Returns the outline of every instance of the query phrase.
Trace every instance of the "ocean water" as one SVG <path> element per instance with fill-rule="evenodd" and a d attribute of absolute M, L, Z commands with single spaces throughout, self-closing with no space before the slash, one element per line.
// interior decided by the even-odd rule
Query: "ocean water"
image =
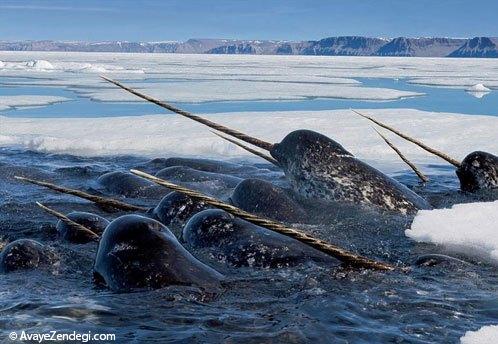
<path fill-rule="evenodd" d="M 347 270 L 321 264 L 310 263 L 284 269 L 233 268 L 202 252 L 191 251 L 194 255 L 226 276 L 227 280 L 222 290 L 216 293 L 192 287 L 173 287 L 150 291 L 143 290 L 132 293 L 115 293 L 92 284 L 92 266 L 97 247 L 94 243 L 78 245 L 62 242 L 56 235 L 54 218 L 41 211 L 34 202 L 41 202 L 65 213 L 77 210 L 94 212 L 112 220 L 123 213 L 108 213 L 88 202 L 14 180 L 15 175 L 47 180 L 58 184 L 115 197 L 119 197 L 99 188 L 95 180 L 104 172 L 141 167 L 151 158 L 174 156 L 174 149 L 157 147 L 150 154 L 134 153 L 132 141 L 128 153 L 102 155 L 85 152 L 79 146 L 68 154 L 61 154 L 58 147 L 10 144 L 6 141 L 0 148 L 0 238 L 3 243 L 21 238 L 32 238 L 51 246 L 59 256 L 59 264 L 48 270 L 14 272 L 0 277 L 0 341 L 12 331 L 45 332 L 52 330 L 116 334 L 117 342 L 228 343 L 455 343 L 468 331 L 498 323 L 498 276 L 495 263 L 452 247 L 412 241 L 405 234 L 413 218 L 370 211 L 339 211 L 323 208 L 323 212 L 337 214 L 316 225 L 298 223 L 294 225 L 323 239 L 369 257 L 392 263 L 411 267 L 410 273 Z M 399 108 L 402 120 L 428 120 L 413 109 L 436 113 L 445 112 L 461 114 L 462 124 L 455 125 L 460 115 L 452 116 L 453 134 L 482 119 L 468 115 L 498 116 L 498 92 L 493 90 L 482 98 L 473 97 L 461 88 L 427 86 L 411 84 L 409 76 L 395 77 L 383 75 L 379 77 L 354 76 L 364 86 L 416 92 L 426 95 L 388 101 L 311 98 L 305 100 L 255 101 L 216 101 L 175 104 L 194 113 L 222 114 L 227 118 L 241 111 L 260 113 L 279 111 L 303 111 L 349 109 L 386 109 L 394 118 Z M 18 136 L 35 136 L 44 131 L 44 139 L 56 141 L 57 132 L 50 132 L 50 126 L 70 118 L 92 118 L 153 115 L 175 116 L 149 104 L 133 102 L 104 102 L 92 100 L 84 94 L 101 86 L 62 87 L 49 85 L 49 80 L 61 79 L 60 74 L 26 86 L 26 76 L 0 75 L 0 96 L 33 95 L 67 97 L 70 101 L 36 107 L 21 107 L 0 111 L 1 115 L 21 121 L 35 121 L 33 127 L 20 127 Z M 420 165 L 430 176 L 430 182 L 423 186 L 404 165 L 388 173 L 427 199 L 437 208 L 446 208 L 455 204 L 496 200 L 496 193 L 465 194 L 460 192 L 453 167 L 437 162 Z M 237 172 L 238 177 L 247 178 L 257 176 L 285 186 L 285 179 L 269 165 L 240 157 L 230 157 L 231 161 L 245 165 L 248 172 Z M 425 254 L 448 254 L 465 262 L 423 266 L 414 263 Z M 180 83 L 186 80 L 176 76 L 146 74 L 145 83 Z M 363 155 L 382 169 L 385 157 L 364 146 Z M 157 204 L 159 198 L 122 199 L 148 208 Z M 199 146 L 193 144 L 177 155 L 204 156 Z M 440 144 L 446 143 L 438 132 L 421 128 L 419 134 L 423 132 Z M 196 183 L 188 185 L 204 192 L 214 192 L 211 185 Z M 358 130 L 348 143 L 360 142 L 367 131 Z M 72 125 L 68 131 L 84 141 L 85 134 Z M 0 137 L 10 132 L 5 120 L 0 126 Z M 459 153 L 479 140 L 459 143 Z M 223 198 L 230 194 L 230 189 L 216 190 L 217 196 Z M 237 67 L 241 73 L 253 66 L 247 63 Z M 296 117 L 287 122 L 306 121 L 306 116 Z M 176 128 L 168 128 L 162 135 L 172 135 Z M 485 127 L 492 131 L 496 128 L 491 120 Z M 362 68 L 352 65 L 351 72 L 356 74 Z M 365 72 L 371 71 L 370 62 L 366 63 Z M 417 59 L 414 64 L 424 73 Z M 54 120 L 39 122 L 40 117 Z M 309 60 L 310 64 L 327 60 Z M 203 64 L 209 72 L 209 61 Z M 85 75 L 85 80 L 98 77 Z M 65 136 L 60 144 L 68 144 Z M 139 144 L 154 142 L 152 138 Z M 139 127 L 137 133 L 146 131 Z"/>
<path fill-rule="evenodd" d="M 403 217 L 366 213 L 347 213 L 330 222 L 319 225 L 296 225 L 321 238 L 376 259 L 413 267 L 410 273 L 344 270 L 312 263 L 286 269 L 232 268 L 201 252 L 192 251 L 198 258 L 226 275 L 229 279 L 221 293 L 214 294 L 196 288 L 174 287 L 159 290 L 120 294 L 97 288 L 92 284 L 92 264 L 97 245 L 93 243 L 77 245 L 60 242 L 54 230 L 55 220 L 33 205 L 36 200 L 65 213 L 76 210 L 92 211 L 112 220 L 121 213 L 107 213 L 89 203 L 14 180 L 14 175 L 50 180 L 59 184 L 94 192 L 96 178 L 105 171 L 124 170 L 143 165 L 147 160 L 132 156 L 94 158 L 40 153 L 2 148 L 0 164 L 0 223 L 3 241 L 29 237 L 51 245 L 60 257 L 60 264 L 48 271 L 24 271 L 3 275 L 1 280 L 0 323 L 3 334 L 25 330 L 32 333 L 54 330 L 70 332 L 115 333 L 119 342 L 257 342 L 302 343 L 355 342 L 374 343 L 397 342 L 421 343 L 430 342 L 455 342 L 466 332 L 497 321 L 498 309 L 496 268 L 491 264 L 449 252 L 453 256 L 465 259 L 469 264 L 443 264 L 430 267 L 414 265 L 414 261 L 423 254 L 448 253 L 445 249 L 431 244 L 416 243 L 405 237 L 404 232 L 411 220 Z M 432 181 L 428 187 L 422 188 L 411 173 L 397 175 L 398 180 L 411 186 L 440 208 L 456 203 L 490 199 L 485 195 L 463 195 L 458 192 L 456 180 L 451 174 L 431 175 Z M 127 202 L 153 207 L 158 199 L 123 199 Z M 259 164 L 260 174 L 278 182 L 280 178 L 271 174 L 264 164 Z M 196 188 L 206 191 L 201 183 Z"/>
<path fill-rule="evenodd" d="M 392 101 L 358 100 L 331 98 L 315 98 L 311 97 L 305 100 L 251 101 L 208 101 L 197 103 L 187 103 L 177 102 L 173 104 L 190 112 L 201 113 L 225 113 L 245 111 L 261 112 L 282 111 L 296 111 L 331 110 L 352 108 L 357 109 L 366 109 L 407 108 L 427 111 L 498 116 L 498 92 L 494 91 L 487 94 L 481 94 L 482 98 L 478 98 L 463 89 L 446 87 L 440 87 L 411 84 L 406 79 L 378 78 L 355 78 L 364 87 L 375 87 L 423 93 L 423 96 L 408 97 Z M 57 103 L 47 107 L 31 108 L 20 108 L 4 111 L 3 115 L 11 117 L 47 118 L 58 117 L 85 117 L 141 116 L 148 114 L 165 114 L 166 111 L 152 104 L 132 102 L 106 102 L 94 101 L 79 93 L 77 89 L 69 89 L 50 86 L 14 86 L 10 84 L 20 78 L 0 77 L 0 95 L 45 95 L 66 97 L 72 100 L 67 102 Z M 181 83 L 187 80 L 156 78 L 143 80 L 147 83 Z M 125 83 L 132 80 L 124 80 Z"/>

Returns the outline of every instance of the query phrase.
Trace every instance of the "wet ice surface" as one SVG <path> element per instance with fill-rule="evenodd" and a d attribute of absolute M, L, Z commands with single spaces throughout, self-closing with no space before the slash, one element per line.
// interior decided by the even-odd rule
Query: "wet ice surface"
<path fill-rule="evenodd" d="M 498 326 L 485 326 L 477 331 L 470 331 L 466 333 L 464 337 L 461 338 L 461 344 L 475 344 L 490 343 L 494 343 L 498 341 Z"/>
<path fill-rule="evenodd" d="M 121 294 L 95 288 L 90 278 L 96 244 L 74 245 L 59 241 L 53 227 L 56 221 L 34 205 L 37 200 L 62 212 L 92 211 L 111 220 L 121 213 L 108 214 L 88 202 L 15 181 L 13 175 L 23 175 L 114 197 L 95 182 L 105 172 L 140 167 L 150 158 L 176 156 L 210 157 L 244 164 L 235 177 L 258 177 L 282 186 L 289 186 L 279 171 L 209 133 L 204 127 L 174 115 L 147 104 L 109 100 L 131 100 L 127 94 L 98 79 L 100 72 L 168 100 L 189 101 L 177 105 L 197 113 L 208 113 L 209 118 L 272 142 L 278 142 L 290 131 L 303 128 L 317 130 L 339 141 L 347 150 L 413 188 L 438 208 L 448 208 L 458 203 L 495 201 L 495 193 L 460 194 L 453 168 L 391 135 L 390 139 L 432 179 L 425 188 L 376 135 L 369 122 L 352 114 L 348 107 L 358 108 L 460 159 L 473 150 L 480 149 L 497 154 L 498 65 L 496 60 L 452 59 L 298 57 L 0 52 L 0 96 L 15 102 L 37 96 L 48 105 L 1 110 L 0 127 L 0 237 L 2 243 L 20 238 L 33 238 L 54 247 L 60 255 L 60 264 L 50 271 L 19 272 L 0 276 L 0 328 L 5 335 L 14 330 L 44 331 L 115 332 L 119 341 L 226 342 L 415 342 L 455 342 L 467 333 L 497 323 L 498 311 L 496 263 L 443 245 L 415 241 L 404 235 L 413 219 L 371 211 L 359 212 L 340 207 L 321 211 L 325 216 L 322 225 L 293 224 L 318 237 L 375 259 L 413 267 L 410 273 L 383 273 L 368 271 L 346 271 L 312 263 L 288 269 L 233 268 L 218 262 L 206 252 L 191 252 L 202 261 L 230 277 L 222 293 L 216 294 L 195 288 L 177 287 Z M 436 265 L 414 265 L 414 261 L 426 254 L 449 254 L 464 261 L 444 261 Z M 207 183 L 187 183 L 188 186 L 224 199 L 232 192 Z M 466 93 L 466 88 L 480 83 L 492 91 L 480 99 Z M 123 199 L 138 205 L 153 207 L 159 199 L 149 198 Z M 48 97 L 63 97 L 71 100 L 49 105 Z M 426 94 L 397 100 L 399 94 Z M 346 96 L 351 99 L 314 98 L 321 96 Z"/>
<path fill-rule="evenodd" d="M 91 281 L 91 270 L 96 244 L 73 245 L 60 242 L 51 227 L 56 221 L 36 207 L 35 202 L 39 201 L 65 213 L 75 210 L 91 211 L 111 219 L 119 215 L 106 213 L 85 201 L 14 181 L 13 174 L 51 180 L 59 184 L 95 192 L 97 177 L 108 170 L 123 170 L 144 165 L 146 159 L 129 156 L 111 157 L 78 157 L 70 155 L 58 155 L 3 148 L 0 163 L 0 224 L 4 241 L 25 237 L 37 239 L 54 247 L 61 256 L 60 265 L 52 272 L 37 271 L 12 273 L 3 276 L 0 282 L 2 293 L 0 323 L 4 331 L 27 329 L 34 331 L 57 329 L 100 332 L 113 328 L 120 340 L 144 340 L 148 339 L 181 341 L 302 342 L 313 340 L 318 342 L 343 341 L 385 342 L 404 339 L 409 342 L 440 341 L 454 342 L 468 330 L 475 330 L 496 320 L 498 307 L 496 267 L 480 259 L 452 254 L 470 263 L 462 265 L 445 263 L 431 267 L 414 266 L 411 273 L 383 273 L 368 271 L 345 271 L 311 263 L 290 269 L 271 269 L 231 268 L 200 252 L 193 252 L 203 261 L 230 277 L 222 294 L 213 295 L 194 288 L 176 287 L 126 294 L 117 294 L 95 288 Z M 325 225 L 299 225 L 304 230 L 326 240 L 371 257 L 397 264 L 411 265 L 416 258 L 424 254 L 445 253 L 444 248 L 429 244 L 416 243 L 405 236 L 404 230 L 410 226 L 411 219 L 372 212 L 346 213 Z M 439 207 L 461 202 L 489 201 L 492 195 L 466 195 L 458 193 L 456 179 L 451 173 L 430 175 L 433 181 L 423 189 L 410 172 L 398 173 L 398 179 L 414 188 Z M 238 177 L 251 177 L 256 173 L 282 185 L 280 175 L 263 163 L 256 172 L 236 173 Z M 154 206 L 156 199 L 124 199 L 140 205 Z M 200 183 L 191 186 L 205 192 L 210 186 Z M 451 170 L 443 165 L 436 168 Z"/>
<path fill-rule="evenodd" d="M 407 236 L 417 241 L 435 243 L 457 251 L 464 252 L 470 255 L 474 255 L 497 262 L 498 258 L 498 201 L 493 202 L 454 205 L 451 209 L 442 209 L 426 211 L 420 211 L 414 221 L 410 229 L 406 231 Z"/>
<path fill-rule="evenodd" d="M 98 118 L 71 118 L 51 119 L 0 117 L 0 145 L 22 147 L 44 152 L 63 153 L 94 156 L 101 155 L 131 154 L 152 157 L 163 155 L 201 156 L 221 159 L 232 158 L 254 159 L 249 153 L 217 137 L 203 126 L 177 115 L 152 116 Z M 242 131 L 270 142 L 280 142 L 288 132 L 299 129 L 311 129 L 322 133 L 336 140 L 357 157 L 367 160 L 383 171 L 389 172 L 404 167 L 397 155 L 386 145 L 374 131 L 370 122 L 348 110 L 326 111 L 244 112 L 220 114 L 209 114 L 206 118 Z M 458 159 L 462 159 L 469 153 L 475 150 L 494 152 L 498 149 L 496 134 L 498 130 L 498 121 L 496 117 L 425 112 L 407 109 L 389 109 L 377 110 L 365 109 L 363 111 L 389 124 Z M 412 144 L 386 133 L 390 138 L 408 158 L 418 163 L 441 162 Z"/>
<path fill-rule="evenodd" d="M 0 85 L 0 93 L 31 94 L 33 87 L 38 87 L 43 93 L 49 85 L 73 99 L 74 105 L 61 104 L 48 111 L 41 109 L 34 112 L 8 112 L 8 116 L 71 117 L 138 115 L 165 112 L 139 103 L 137 99 L 98 78 L 99 73 L 122 80 L 164 100 L 180 103 L 181 107 L 198 112 L 267 111 L 290 110 L 317 110 L 355 107 L 382 108 L 414 108 L 419 110 L 473 114 L 497 115 L 498 93 L 494 91 L 498 85 L 497 61 L 493 59 L 461 59 L 350 57 L 183 55 L 173 54 L 51 53 L 36 52 L 0 52 Z M 470 86 L 481 84 L 492 92 L 465 92 Z M 106 106 L 95 107 L 96 99 L 111 102 Z M 71 106 L 78 107 L 78 111 L 71 111 Z M 440 86 L 444 87 L 428 87 L 423 85 Z"/>

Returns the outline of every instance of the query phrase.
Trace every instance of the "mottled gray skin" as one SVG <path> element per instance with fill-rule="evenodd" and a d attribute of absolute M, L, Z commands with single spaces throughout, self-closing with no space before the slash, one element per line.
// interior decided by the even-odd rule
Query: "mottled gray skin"
<path fill-rule="evenodd" d="M 6 273 L 21 270 L 32 269 L 51 266 L 56 261 L 56 256 L 54 252 L 46 246 L 36 241 L 29 239 L 20 239 L 10 243 L 4 247 L 0 255 L 0 273 Z"/>
<path fill-rule="evenodd" d="M 174 229 L 177 228 L 182 228 L 185 223 L 193 215 L 201 211 L 209 208 L 209 206 L 186 195 L 176 192 L 171 192 L 162 199 L 155 208 L 152 209 L 151 214 L 164 225 Z"/>
<path fill-rule="evenodd" d="M 103 188 L 109 192 L 126 197 L 135 198 L 160 198 L 172 191 L 160 186 L 159 186 L 148 180 L 127 172 L 115 171 L 106 173 L 100 176 L 97 181 Z"/>
<path fill-rule="evenodd" d="M 76 211 L 66 214 L 68 218 L 77 223 L 82 225 L 97 234 L 100 235 L 109 224 L 108 220 L 96 214 Z M 60 237 L 67 241 L 74 243 L 87 243 L 95 240 L 94 237 L 86 232 L 78 230 L 62 221 L 59 220 L 56 225 L 56 229 Z"/>
<path fill-rule="evenodd" d="M 135 289 L 155 289 L 173 285 L 181 285 L 196 286 L 209 289 L 218 287 L 220 281 L 224 278 L 221 274 L 201 262 L 191 255 L 178 241 L 168 228 L 157 221 L 138 215 L 124 215 L 111 222 L 104 232 L 100 241 L 94 265 L 94 276 L 96 281 L 104 284 L 114 291 L 127 291 Z"/>
<path fill-rule="evenodd" d="M 171 167 L 165 168 L 156 173 L 156 176 L 167 180 L 183 182 L 207 183 L 213 184 L 221 188 L 235 188 L 238 183 L 242 181 L 242 179 L 234 176 L 197 170 L 186 166 L 175 166 Z"/>
<path fill-rule="evenodd" d="M 462 162 L 460 167 L 455 171 L 460 181 L 461 191 L 474 192 L 480 190 L 498 189 L 498 157 L 490 153 L 478 151 L 468 154 Z"/>
<path fill-rule="evenodd" d="M 317 198 L 332 201 L 338 201 L 378 207 L 385 210 L 399 212 L 403 214 L 413 213 L 420 209 L 427 209 L 431 206 L 421 197 L 403 185 L 378 170 L 359 160 L 335 141 L 321 134 L 308 130 L 297 130 L 289 134 L 279 143 L 274 145 L 270 153 L 277 160 L 296 191 L 308 198 Z"/>
<path fill-rule="evenodd" d="M 257 179 L 245 179 L 237 185 L 230 197 L 230 202 L 237 207 L 242 209 L 248 212 L 260 215 L 264 217 L 280 221 L 306 223 L 308 217 L 306 211 L 283 189 L 274 185 L 269 182 Z"/>
<path fill-rule="evenodd" d="M 207 249 L 219 260 L 237 267 L 244 266 L 267 268 L 289 267 L 309 261 L 324 262 L 336 265 L 338 261 L 296 240 L 255 225 L 233 216 L 219 209 L 203 210 L 191 218 L 183 229 L 183 239 L 187 246 L 196 249 Z"/>

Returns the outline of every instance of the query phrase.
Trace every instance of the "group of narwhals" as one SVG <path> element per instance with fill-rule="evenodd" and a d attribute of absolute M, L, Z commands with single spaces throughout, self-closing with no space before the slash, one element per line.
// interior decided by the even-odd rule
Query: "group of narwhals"
<path fill-rule="evenodd" d="M 226 277 L 193 256 L 183 245 L 191 249 L 216 248 L 217 255 L 213 258 L 234 266 L 245 266 L 269 268 L 288 267 L 308 261 L 334 266 L 387 270 L 408 269 L 367 258 L 313 237 L 297 228 L 279 223 L 313 223 L 313 218 L 303 204 L 319 204 L 322 209 L 344 204 L 381 213 L 389 213 L 412 216 L 419 210 L 432 208 L 428 201 L 404 185 L 355 157 L 337 142 L 326 136 L 310 130 L 297 130 L 290 133 L 279 143 L 269 143 L 205 119 L 143 94 L 116 81 L 103 77 L 107 81 L 148 101 L 214 129 L 219 136 L 265 159 L 283 172 L 291 189 L 284 189 L 268 181 L 253 178 L 241 179 L 230 174 L 231 164 L 204 159 L 173 158 L 155 159 L 150 163 L 168 166 L 154 176 L 134 169 L 129 173 L 115 171 L 104 174 L 98 180 L 112 190 L 136 190 L 153 182 L 168 191 L 156 207 L 149 209 L 113 199 L 55 185 L 49 182 L 20 177 L 18 179 L 91 200 L 102 208 L 131 212 L 115 219 L 111 222 L 99 215 L 85 212 L 74 212 L 64 215 L 42 204 L 38 205 L 59 219 L 56 227 L 61 238 L 72 243 L 99 242 L 93 268 L 94 281 L 115 291 L 126 291 L 145 288 L 160 288 L 171 285 L 186 285 L 202 287 L 219 285 Z M 498 191 L 498 156 L 478 150 L 469 154 L 460 162 L 426 145 L 371 117 L 357 113 L 367 119 L 455 165 L 462 192 L 472 193 L 484 190 Z M 47 266 L 57 259 L 47 246 L 30 239 L 18 239 L 5 246 L 0 255 L 0 271 L 4 273 Z M 234 189 L 227 203 L 164 180 L 176 172 L 180 171 L 195 180 L 220 180 Z M 426 179 L 387 139 L 383 137 L 421 178 Z M 240 142 L 244 142 L 270 153 L 270 155 Z M 172 226 L 180 227 L 179 233 L 173 234 Z"/>

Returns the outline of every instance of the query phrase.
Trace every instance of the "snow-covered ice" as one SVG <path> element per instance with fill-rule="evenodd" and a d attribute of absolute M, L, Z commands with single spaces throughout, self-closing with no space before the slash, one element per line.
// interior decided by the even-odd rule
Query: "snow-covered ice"
<path fill-rule="evenodd" d="M 166 113 L 162 115 L 154 115 L 135 117 L 94 118 L 20 119 L 0 116 L 1 136 L 0 145 L 15 145 L 48 152 L 62 152 L 83 155 L 137 154 L 151 156 L 183 155 L 188 156 L 206 156 L 219 158 L 250 157 L 249 153 L 216 137 L 204 126 L 178 115 Z M 347 149 L 362 159 L 373 160 L 384 169 L 390 164 L 399 164 L 399 158 L 379 137 L 371 127 L 371 123 L 348 110 L 328 111 L 299 111 L 226 113 L 204 115 L 206 118 L 271 142 L 278 142 L 291 131 L 304 128 L 319 131 L 338 141 Z M 476 149 L 498 152 L 498 143 L 495 138 L 498 127 L 498 118 L 487 116 L 474 116 L 455 114 L 439 114 L 407 109 L 390 109 L 386 110 L 361 110 L 391 125 L 459 159 Z M 391 134 L 385 133 L 412 161 L 419 163 L 444 163 L 419 148 Z"/>
<path fill-rule="evenodd" d="M 301 83 L 277 83 L 224 80 L 224 81 L 185 82 L 177 83 L 127 83 L 127 85 L 156 98 L 173 102 L 192 102 L 225 101 L 272 100 L 299 100 L 309 98 L 329 98 L 375 100 L 394 100 L 407 97 L 420 96 L 420 93 L 382 88 L 364 87 L 340 85 Z M 105 101 L 143 101 L 142 99 L 115 87 L 111 89 L 86 91 L 82 93 L 94 100 Z"/>
<path fill-rule="evenodd" d="M 498 201 L 493 202 L 483 202 L 463 204 L 458 204 L 449 209 L 422 210 L 418 212 L 410 228 L 404 232 L 407 236 L 419 242 L 427 242 L 436 244 L 463 254 L 475 256 L 477 255 L 498 264 Z"/>
<path fill-rule="evenodd" d="M 49 62 L 45 60 L 33 60 L 25 63 L 26 67 L 32 68 L 40 70 L 49 70 L 54 69 L 54 66 Z"/>
<path fill-rule="evenodd" d="M 498 343 L 498 325 L 491 325 L 485 326 L 476 331 L 467 331 L 464 336 L 460 338 L 461 344 L 491 344 Z"/>
<path fill-rule="evenodd" d="M 358 85 L 357 89 L 348 89 L 348 98 L 355 98 L 355 92 L 363 92 L 361 85 L 353 78 L 405 78 L 410 82 L 428 85 L 459 87 L 464 89 L 480 83 L 489 88 L 498 88 L 498 59 L 465 59 L 374 57 L 285 56 L 205 55 L 159 54 L 91 53 L 33 52 L 0 52 L 0 59 L 5 64 L 0 70 L 0 76 L 31 77 L 44 77 L 48 75 L 57 82 L 70 86 L 76 73 L 79 77 L 78 86 L 90 89 L 101 82 L 96 80 L 95 73 L 111 73 L 114 78 L 122 77 L 128 79 L 162 78 L 212 81 L 216 80 L 286 82 L 289 89 L 296 87 L 292 84 L 313 83 L 319 94 L 332 93 L 319 90 L 327 85 Z M 26 61 L 43 60 L 53 65 L 53 69 L 38 70 L 26 66 Z M 267 90 L 264 86 L 255 99 L 264 99 Z"/>
<path fill-rule="evenodd" d="M 490 90 L 489 88 L 485 86 L 481 83 L 477 84 L 476 84 L 468 88 L 467 87 L 467 91 L 472 92 L 489 92 Z"/>
<path fill-rule="evenodd" d="M 15 107 L 43 106 L 51 104 L 70 100 L 69 98 L 57 96 L 31 95 L 12 95 L 8 96 L 0 96 L 0 111 Z"/>
<path fill-rule="evenodd" d="M 480 99 L 484 97 L 485 95 L 489 94 L 491 90 L 487 87 L 480 83 L 478 84 L 476 84 L 466 89 L 467 93 L 475 97 Z"/>

